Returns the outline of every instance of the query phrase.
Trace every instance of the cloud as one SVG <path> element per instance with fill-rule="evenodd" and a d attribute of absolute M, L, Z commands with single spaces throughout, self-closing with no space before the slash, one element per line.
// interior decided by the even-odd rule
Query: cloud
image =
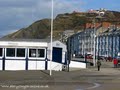
<path fill-rule="evenodd" d="M 0 0 L 0 7 L 6 8 L 19 7 L 30 7 L 35 5 L 39 0 Z"/>
<path fill-rule="evenodd" d="M 50 3 L 47 3 L 51 1 L 49 0 L 0 0 L 0 30 L 5 30 L 7 33 L 7 30 L 12 30 L 16 29 L 15 30 L 19 28 L 19 29 L 22 28 L 26 27 L 31 24 L 35 21 L 43 18 L 47 18 L 50 17 L 50 7 L 48 7 Z"/>
<path fill-rule="evenodd" d="M 82 10 L 82 5 L 84 4 L 82 0 L 55 0 L 54 4 L 54 8 L 55 14 L 69 12 L 78 11 Z"/>

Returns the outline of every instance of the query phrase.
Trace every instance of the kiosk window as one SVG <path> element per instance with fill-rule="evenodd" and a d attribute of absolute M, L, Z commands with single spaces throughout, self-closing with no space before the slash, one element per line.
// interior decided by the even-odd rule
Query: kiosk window
<path fill-rule="evenodd" d="M 38 49 L 38 57 L 45 57 L 45 49 Z"/>
<path fill-rule="evenodd" d="M 46 57 L 45 56 L 45 49 L 29 49 L 29 57 L 42 58 Z"/>
<path fill-rule="evenodd" d="M 11 57 L 15 57 L 15 48 L 7 48 L 6 55 L 6 56 Z"/>
<path fill-rule="evenodd" d="M 17 57 L 25 57 L 25 49 L 21 48 L 17 48 Z"/>
<path fill-rule="evenodd" d="M 3 48 L 0 48 L 0 57 L 1 57 L 3 52 Z"/>
<path fill-rule="evenodd" d="M 29 49 L 29 57 L 36 57 L 36 49 Z"/>

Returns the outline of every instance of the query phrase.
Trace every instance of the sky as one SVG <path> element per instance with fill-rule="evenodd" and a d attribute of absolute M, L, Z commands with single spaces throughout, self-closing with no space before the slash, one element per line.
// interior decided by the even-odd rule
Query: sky
<path fill-rule="evenodd" d="M 1 37 L 8 34 L 16 31 L 22 28 L 26 28 L 27 27 L 36 21 L 45 18 L 50 18 L 51 16 L 51 0 L 0 0 L 0 37 Z M 66 13 L 70 13 L 74 11 L 88 11 L 89 9 L 93 9 L 97 10 L 101 8 L 106 8 L 104 9 L 111 10 L 120 11 L 120 0 L 54 0 L 54 16 L 55 18 L 57 14 Z"/>

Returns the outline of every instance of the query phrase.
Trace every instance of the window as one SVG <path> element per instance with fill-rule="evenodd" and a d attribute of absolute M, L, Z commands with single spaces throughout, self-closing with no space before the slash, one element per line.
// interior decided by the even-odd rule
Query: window
<path fill-rule="evenodd" d="M 11 57 L 15 57 L 15 48 L 7 48 L 6 56 Z"/>
<path fill-rule="evenodd" d="M 25 57 L 25 48 L 6 48 L 6 56 L 9 57 Z"/>
<path fill-rule="evenodd" d="M 25 49 L 21 48 L 17 48 L 17 55 L 15 56 L 20 57 L 25 57 Z"/>
<path fill-rule="evenodd" d="M 0 57 L 2 57 L 3 52 L 3 48 L 0 48 Z"/>
<path fill-rule="evenodd" d="M 45 57 L 45 49 L 38 49 L 38 57 Z"/>
<path fill-rule="evenodd" d="M 29 49 L 29 57 L 35 58 L 33 57 L 38 58 L 44 58 L 45 56 L 45 49 Z"/>
<path fill-rule="evenodd" d="M 29 57 L 36 57 L 36 49 L 29 49 Z"/>

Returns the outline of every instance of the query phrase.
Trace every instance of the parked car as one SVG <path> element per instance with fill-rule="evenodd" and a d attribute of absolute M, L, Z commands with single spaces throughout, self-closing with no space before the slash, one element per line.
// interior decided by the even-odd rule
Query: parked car
<path fill-rule="evenodd" d="M 91 54 L 87 54 L 86 57 L 88 59 L 93 59 L 93 55 Z"/>
<path fill-rule="evenodd" d="M 84 55 L 80 54 L 81 55 L 76 55 L 76 58 L 84 58 Z"/>

